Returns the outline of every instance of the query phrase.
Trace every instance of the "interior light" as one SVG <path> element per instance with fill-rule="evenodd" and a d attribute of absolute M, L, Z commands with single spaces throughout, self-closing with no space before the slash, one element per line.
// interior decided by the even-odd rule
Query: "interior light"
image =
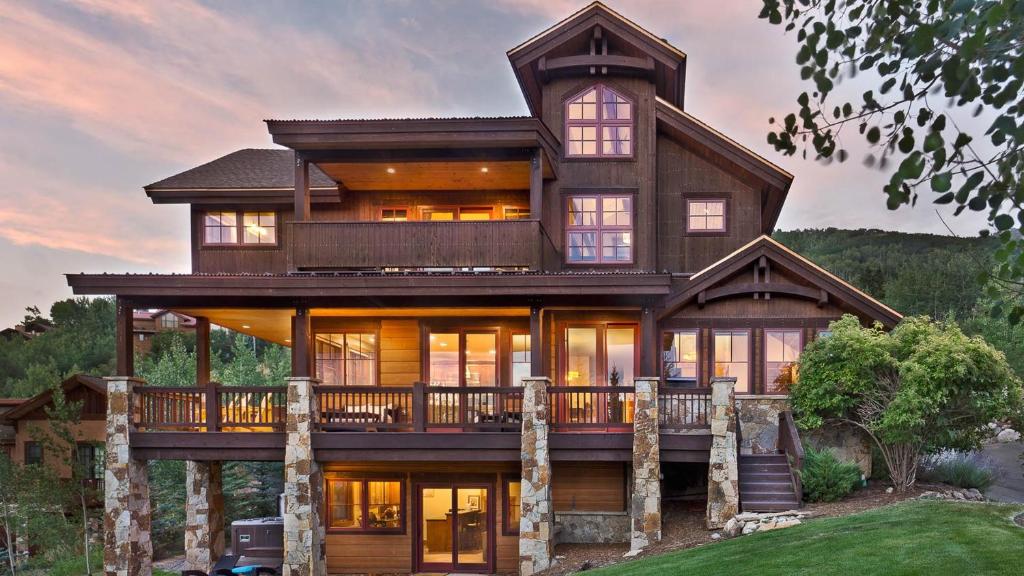
<path fill-rule="evenodd" d="M 448 343 L 443 341 L 439 343 L 440 347 L 447 347 Z"/>
<path fill-rule="evenodd" d="M 251 327 L 251 326 L 247 324 L 243 324 L 242 327 L 244 329 L 250 329 Z"/>
<path fill-rule="evenodd" d="M 492 349 L 489 352 L 490 355 L 494 355 L 496 354 L 496 350 Z"/>
<path fill-rule="evenodd" d="M 290 343 L 291 341 L 291 339 L 290 338 L 286 338 L 284 341 L 287 343 Z"/>
<path fill-rule="evenodd" d="M 395 168 L 391 167 L 387 167 L 385 171 L 389 174 L 395 174 L 396 172 Z"/>
<path fill-rule="evenodd" d="M 489 172 L 489 168 L 485 166 L 483 167 L 481 167 L 480 171 L 483 173 L 487 173 Z"/>
<path fill-rule="evenodd" d="M 436 338 L 437 337 L 433 334 L 432 333 L 429 337 L 430 341 L 434 341 Z"/>

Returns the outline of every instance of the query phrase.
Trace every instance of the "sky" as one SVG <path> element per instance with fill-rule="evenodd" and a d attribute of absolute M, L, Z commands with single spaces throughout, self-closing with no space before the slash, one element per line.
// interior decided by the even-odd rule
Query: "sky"
<path fill-rule="evenodd" d="M 352 118 L 528 114 L 505 52 L 588 3 L 582 0 L 503 0 L 227 1 L 163 0 L 151 3 L 110 0 L 0 0 L 0 264 L 0 328 L 16 323 L 30 304 L 46 310 L 53 301 L 72 296 L 62 274 L 82 272 L 187 272 L 189 267 L 187 207 L 151 205 L 141 187 L 243 147 L 272 147 L 263 118 Z M 685 110 L 796 175 L 778 226 L 782 229 L 817 227 L 868 228 L 947 234 L 974 236 L 986 223 L 978 215 L 939 216 L 931 203 L 888 212 L 881 188 L 888 176 L 859 163 L 865 151 L 850 143 L 851 161 L 830 166 L 778 154 L 765 143 L 769 117 L 796 110 L 795 97 L 805 89 L 795 64 L 796 38 L 758 18 L 760 0 L 609 0 L 610 6 L 688 54 Z M 861 94 L 852 84 L 843 93 Z"/>

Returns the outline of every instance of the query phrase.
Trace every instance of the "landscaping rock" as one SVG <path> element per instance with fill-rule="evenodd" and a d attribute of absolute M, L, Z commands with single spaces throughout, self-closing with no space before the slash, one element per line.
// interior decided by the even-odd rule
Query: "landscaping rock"
<path fill-rule="evenodd" d="M 722 533 L 725 538 L 733 538 L 740 535 L 745 523 L 738 521 L 736 517 L 734 517 L 727 521 Z"/>
<path fill-rule="evenodd" d="M 996 440 L 1001 443 L 1007 443 L 1019 441 L 1021 438 L 1021 434 L 1015 430 L 1007 428 L 1000 431 L 996 437 Z"/>
<path fill-rule="evenodd" d="M 983 502 L 987 500 L 982 493 L 976 489 L 960 490 L 951 489 L 944 491 L 927 491 L 918 496 L 918 499 L 927 500 L 942 500 L 965 501 Z"/>
<path fill-rule="evenodd" d="M 745 523 L 741 534 L 746 535 L 756 532 L 759 528 L 759 523 L 755 522 L 749 522 Z"/>
<path fill-rule="evenodd" d="M 716 532 L 711 535 L 711 539 L 716 541 L 722 538 L 722 536 L 720 533 Z"/>

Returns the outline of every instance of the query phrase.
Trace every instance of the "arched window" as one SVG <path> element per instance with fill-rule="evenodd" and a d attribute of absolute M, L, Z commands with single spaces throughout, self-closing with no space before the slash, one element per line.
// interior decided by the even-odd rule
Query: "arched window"
<path fill-rule="evenodd" d="M 566 128 L 567 155 L 571 157 L 586 156 L 611 157 L 631 156 L 633 152 L 632 141 L 633 116 L 631 102 L 610 88 L 599 84 L 588 89 L 567 101 L 565 110 Z"/>

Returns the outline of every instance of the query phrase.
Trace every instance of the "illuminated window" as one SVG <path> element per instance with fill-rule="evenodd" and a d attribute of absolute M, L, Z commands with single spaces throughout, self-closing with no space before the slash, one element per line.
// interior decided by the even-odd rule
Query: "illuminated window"
<path fill-rule="evenodd" d="M 457 209 L 447 208 L 442 208 L 438 209 L 432 208 L 425 208 L 421 210 L 421 219 L 428 221 L 452 221 L 456 219 Z"/>
<path fill-rule="evenodd" d="M 460 208 L 458 211 L 459 215 L 458 219 L 462 221 L 482 221 L 491 220 L 491 208 Z"/>
<path fill-rule="evenodd" d="M 521 509 L 521 480 L 513 477 L 504 477 L 503 482 L 504 491 L 503 498 L 503 534 L 508 535 L 514 535 L 519 534 L 520 529 Z"/>
<path fill-rule="evenodd" d="M 531 376 L 532 365 L 531 362 L 531 340 L 529 334 L 513 334 L 511 343 L 512 347 L 511 353 L 512 371 L 512 385 L 517 386 L 521 386 L 524 378 Z"/>
<path fill-rule="evenodd" d="M 697 382 L 698 356 L 697 338 L 698 334 L 696 330 L 668 332 L 663 335 L 663 344 L 662 355 L 664 376 L 668 382 L 696 386 Z"/>
<path fill-rule="evenodd" d="M 399 533 L 404 531 L 404 511 L 403 482 L 397 480 L 349 479 L 327 478 L 327 488 L 328 528 L 337 530 L 375 532 L 394 532 Z"/>
<path fill-rule="evenodd" d="M 725 200 L 689 200 L 687 204 L 688 209 L 687 226 L 687 231 L 710 232 L 720 232 L 725 231 Z"/>
<path fill-rule="evenodd" d="M 504 207 L 504 220 L 529 219 L 530 217 L 530 212 L 529 208 L 515 207 Z"/>
<path fill-rule="evenodd" d="M 498 385 L 497 371 L 497 332 L 456 332 L 442 333 L 430 333 L 429 340 L 429 381 L 431 386 L 475 386 L 492 387 Z"/>
<path fill-rule="evenodd" d="M 747 330 L 715 330 L 714 335 L 714 375 L 721 377 L 736 377 L 735 393 L 750 393 L 750 366 L 749 362 L 750 346 L 750 336 Z"/>
<path fill-rule="evenodd" d="M 380 220 L 384 222 L 404 222 L 408 221 L 408 210 L 404 208 L 386 208 L 381 210 L 381 215 Z"/>
<path fill-rule="evenodd" d="M 276 235 L 276 214 L 273 212 L 245 212 L 243 215 L 243 224 L 244 230 L 243 239 L 243 243 L 248 244 L 276 244 L 277 240 Z"/>
<path fill-rule="evenodd" d="M 204 216 L 204 243 L 209 244 L 238 244 L 237 223 L 237 213 L 225 211 L 217 211 L 215 212 L 207 212 Z"/>
<path fill-rule="evenodd" d="M 601 196 L 576 196 L 568 198 L 568 211 L 566 231 L 566 245 L 567 261 L 573 263 L 632 263 L 632 196 Z"/>
<path fill-rule="evenodd" d="M 796 362 L 799 358 L 801 351 L 801 330 L 771 330 L 765 329 L 765 372 L 766 392 L 770 394 L 783 394 L 788 393 L 790 386 L 797 381 L 798 376 Z"/>
<path fill-rule="evenodd" d="M 603 85 L 599 85 L 588 89 L 569 100 L 566 105 L 566 139 L 568 143 L 567 156 L 601 156 L 614 157 L 629 156 L 633 154 L 632 137 L 633 119 L 631 102 L 610 88 Z"/>
<path fill-rule="evenodd" d="M 351 332 L 353 333 L 317 333 L 315 343 L 317 377 L 326 385 L 361 385 L 372 386 L 376 385 L 377 349 L 376 335 L 372 333 Z"/>

